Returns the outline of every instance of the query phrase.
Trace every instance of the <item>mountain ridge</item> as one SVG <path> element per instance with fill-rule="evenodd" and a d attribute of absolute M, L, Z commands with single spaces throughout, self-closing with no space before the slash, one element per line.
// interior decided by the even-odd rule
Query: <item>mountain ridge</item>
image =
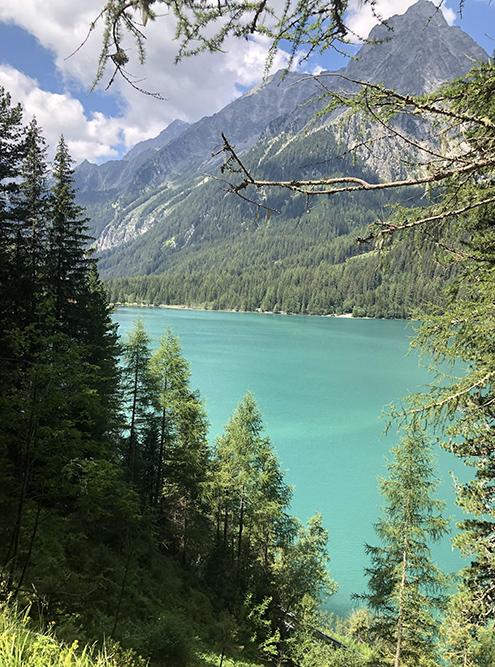
<path fill-rule="evenodd" d="M 314 79 L 289 71 L 285 76 L 276 73 L 215 114 L 197 121 L 160 146 L 156 142 L 132 149 L 125 160 L 106 166 L 82 165 L 76 171 L 80 203 L 86 205 L 94 224 L 100 255 L 100 267 L 103 278 L 199 271 L 226 265 L 233 282 L 217 289 L 230 290 L 241 274 L 248 281 L 250 271 L 255 270 L 255 260 L 249 257 L 249 247 L 239 252 L 233 250 L 239 243 L 254 244 L 255 210 L 246 203 L 224 193 L 220 182 L 205 178 L 205 173 L 217 173 L 221 158 L 211 155 L 220 144 L 222 131 L 250 165 L 261 165 L 265 178 L 317 177 L 334 169 L 373 179 L 386 178 L 408 169 L 408 155 L 390 140 L 382 141 L 374 150 L 362 149 L 357 153 L 357 162 L 342 157 L 356 141 L 359 121 L 340 127 L 338 111 L 315 121 L 315 113 L 326 104 Z M 325 86 L 334 90 L 348 90 L 353 85 L 338 76 L 384 84 L 404 92 L 427 92 L 442 82 L 466 74 L 474 60 L 487 60 L 487 55 L 470 37 L 457 28 L 449 25 L 429 0 L 420 0 L 403 15 L 393 17 L 384 25 L 375 26 L 370 36 L 375 43 L 366 44 L 346 68 L 325 78 Z M 368 213 L 358 204 L 355 214 L 335 201 L 330 210 L 321 205 L 306 219 L 305 203 L 287 193 L 273 193 L 270 200 L 279 215 L 274 216 L 270 234 L 274 234 L 273 247 L 279 261 L 292 262 L 283 249 L 289 236 L 305 247 L 321 243 L 328 244 L 328 262 L 341 255 L 329 247 L 341 244 L 343 235 L 353 233 L 370 222 L 371 211 L 380 216 L 378 207 L 392 202 L 385 198 L 380 204 L 368 203 Z M 322 229 L 316 232 L 306 223 L 322 215 Z M 344 260 L 360 253 L 345 242 Z M 239 257 L 239 267 L 224 262 L 225 254 Z M 335 232 L 331 240 L 324 229 L 325 221 Z M 337 209 L 347 219 L 341 222 L 335 218 Z M 258 252 L 269 257 L 269 250 L 264 246 Z M 413 124 L 408 130 L 416 132 L 419 126 Z M 300 256 L 296 243 L 293 257 Z"/>

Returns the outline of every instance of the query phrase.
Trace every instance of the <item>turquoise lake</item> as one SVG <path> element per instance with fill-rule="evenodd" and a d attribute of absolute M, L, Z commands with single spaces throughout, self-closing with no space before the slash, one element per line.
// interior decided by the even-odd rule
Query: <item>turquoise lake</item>
<path fill-rule="evenodd" d="M 387 475 L 385 458 L 397 439 L 395 431 L 383 438 L 384 419 L 380 416 L 385 406 L 428 383 L 428 375 L 415 354 L 407 355 L 413 329 L 403 321 L 392 321 L 152 308 L 128 308 L 116 309 L 114 318 L 124 339 L 137 317 L 141 315 L 147 331 L 157 344 L 166 326 L 179 336 L 185 357 L 191 364 L 191 388 L 199 389 L 206 402 L 212 440 L 219 434 L 244 394 L 251 390 L 264 417 L 266 430 L 277 452 L 287 482 L 294 487 L 292 512 L 304 521 L 316 511 L 321 512 L 329 533 L 330 573 L 340 586 L 339 591 L 325 606 L 343 616 L 356 604 L 350 594 L 365 591 L 364 569 L 369 563 L 364 548 L 365 543 L 376 544 L 373 525 L 380 516 L 381 497 L 378 492 L 377 477 Z M 439 451 L 439 472 L 443 481 L 437 495 L 449 503 L 445 515 L 459 519 L 461 514 L 455 506 L 450 471 L 460 472 L 460 463 L 444 451 Z M 445 571 L 457 571 L 463 564 L 447 538 L 433 549 L 435 559 Z"/>

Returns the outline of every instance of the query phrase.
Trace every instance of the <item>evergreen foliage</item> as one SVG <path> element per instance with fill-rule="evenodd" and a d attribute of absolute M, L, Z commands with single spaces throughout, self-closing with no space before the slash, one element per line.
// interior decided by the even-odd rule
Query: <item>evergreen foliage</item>
<path fill-rule="evenodd" d="M 33 617 L 56 622 L 60 636 L 111 637 L 149 657 L 154 664 L 189 665 L 206 645 L 219 647 L 220 663 L 236 648 L 278 664 L 322 665 L 439 664 L 436 647 L 451 666 L 494 664 L 495 570 L 493 487 L 493 198 L 493 63 L 476 66 L 468 76 L 427 96 L 412 98 L 369 84 L 355 95 L 333 98 L 327 110 L 346 102 L 352 112 L 370 111 L 381 126 L 398 114 L 421 116 L 448 139 L 448 150 L 418 145 L 430 158 L 428 175 L 407 179 L 402 185 L 429 184 L 427 207 L 396 208 L 392 218 L 371 229 L 368 240 L 385 240 L 403 232 L 427 235 L 452 263 L 455 283 L 443 307 L 424 313 L 416 344 L 434 360 L 439 380 L 429 392 L 411 397 L 391 416 L 415 421 L 396 451 L 389 478 L 381 487 L 388 506 L 376 529 L 383 546 L 371 547 L 370 589 L 366 597 L 372 613 L 350 619 L 345 629 L 356 641 L 330 650 L 325 637 L 315 631 L 321 597 L 335 588 L 327 573 L 327 535 L 318 514 L 304 528 L 288 512 L 291 490 L 286 486 L 254 399 L 249 394 L 242 400 L 212 451 L 206 441 L 206 418 L 199 394 L 189 388 L 189 372 L 176 338 L 168 331 L 153 356 L 148 336 L 139 322 L 124 348 L 120 371 L 116 335 L 94 261 L 89 257 L 85 214 L 76 204 L 70 155 L 61 138 L 53 169 L 53 187 L 47 190 L 44 142 L 35 121 L 24 129 L 20 107 L 12 108 L 9 94 L 0 89 L 0 330 L 2 343 L 0 377 L 0 525 L 1 593 L 9 602 L 30 603 Z M 287 5 L 276 31 L 261 29 L 267 5 L 229 2 L 207 7 L 204 3 L 177 5 L 186 54 L 192 38 L 199 38 L 199 48 L 216 49 L 227 35 L 263 32 L 277 43 L 281 35 L 316 49 L 347 33 L 342 19 L 345 3 Z M 438 502 L 429 497 L 434 485 L 426 431 L 435 427 L 443 444 L 474 469 L 474 480 L 458 484 L 458 501 L 467 514 L 454 541 L 470 559 L 443 616 L 441 643 L 436 644 L 436 608 L 443 612 L 443 577 L 431 562 L 428 544 L 446 531 Z M 305 254 L 288 272 L 284 293 L 262 292 L 256 281 L 243 292 L 247 307 L 300 312 L 329 312 L 328 302 L 307 288 Z M 119 32 L 124 22 L 135 32 L 134 10 L 146 21 L 152 2 L 108 2 L 103 13 L 109 20 L 101 65 L 110 57 L 109 46 L 118 47 L 112 60 L 120 73 L 126 61 Z M 340 283 L 361 273 L 369 284 L 378 279 L 371 268 L 374 255 L 355 257 L 330 243 L 321 230 L 322 246 L 306 249 L 322 256 L 314 275 L 331 289 L 337 268 L 326 273 L 325 254 L 342 252 Z M 204 302 L 223 308 L 210 265 L 201 276 L 207 284 Z M 379 302 L 347 304 L 334 297 L 335 308 L 380 314 Z M 271 232 L 267 224 L 244 232 L 263 244 Z M 228 22 L 213 38 L 207 25 L 221 16 Z M 166 284 L 131 284 L 132 290 L 166 289 Z M 331 242 L 339 236 L 342 222 L 334 218 Z M 219 279 L 243 263 L 219 268 Z M 273 255 L 273 272 L 287 256 Z M 276 196 L 281 207 L 288 202 L 285 192 Z M 442 373 L 446 361 L 457 375 Z M 392 248 L 390 258 L 401 257 L 401 250 Z M 208 222 L 212 240 L 217 222 Z M 395 290 L 397 300 L 404 299 L 405 290 Z M 174 245 L 163 237 L 161 249 Z M 369 184 L 380 190 L 391 183 Z M 254 188 L 264 181 L 251 178 Z M 393 284 L 383 289 L 389 298 Z"/>
<path fill-rule="evenodd" d="M 88 218 L 84 218 L 84 210 L 76 204 L 72 163 L 65 140 L 61 136 L 54 160 L 52 172 L 53 184 L 50 197 L 51 219 L 48 254 L 48 274 L 50 278 L 49 290 L 54 301 L 57 320 L 61 322 L 70 320 L 72 315 L 79 313 L 71 306 L 77 302 L 87 287 L 87 275 L 90 263 L 88 256 L 87 244 L 90 238 L 87 232 Z"/>
<path fill-rule="evenodd" d="M 189 363 L 184 359 L 178 337 L 168 328 L 150 360 L 150 371 L 155 381 L 158 425 L 157 454 L 158 467 L 156 471 L 154 504 L 158 506 L 161 513 L 169 518 L 169 548 L 182 565 L 198 563 L 210 538 L 210 512 L 208 498 L 208 486 L 210 478 L 210 450 L 207 438 L 208 424 L 203 402 L 198 391 L 192 391 L 189 384 L 190 376 Z"/>
<path fill-rule="evenodd" d="M 441 610 L 446 601 L 447 579 L 433 562 L 430 551 L 430 544 L 441 539 L 448 530 L 448 521 L 441 516 L 445 503 L 432 497 L 438 484 L 436 477 L 431 441 L 412 423 L 398 446 L 393 449 L 394 460 L 388 464 L 389 478 L 380 480 L 380 491 L 386 503 L 382 511 L 382 517 L 374 528 L 382 545 L 366 547 L 371 559 L 371 566 L 366 572 L 368 579 L 368 592 L 360 597 L 367 602 L 374 615 L 372 628 L 377 637 L 389 643 L 394 665 L 417 665 L 422 659 L 427 664 L 435 664 L 435 649 L 438 633 L 435 610 Z"/>
<path fill-rule="evenodd" d="M 294 606 L 300 596 L 309 596 L 315 606 L 328 589 L 326 532 L 318 520 L 305 531 L 287 514 L 290 495 L 269 439 L 261 435 L 263 427 L 260 414 L 251 395 L 242 402 L 214 452 L 207 441 L 208 422 L 200 393 L 190 388 L 190 371 L 176 336 L 167 329 L 155 351 L 140 319 L 126 341 L 119 345 L 107 297 L 89 250 L 85 212 L 76 204 L 71 161 L 64 139 L 60 140 L 49 182 L 44 140 L 35 119 L 24 129 L 19 108 L 11 109 L 9 94 L 1 92 L 2 123 L 0 141 L 5 146 L 1 202 L 3 274 L 0 285 L 2 358 L 0 396 L 0 593 L 10 606 L 30 604 L 31 614 L 39 623 L 55 623 L 59 637 L 72 641 L 76 635 L 92 641 L 110 637 L 109 664 L 132 665 L 134 650 L 158 665 L 189 665 L 203 649 L 220 645 L 222 653 L 237 653 L 243 645 L 248 656 L 275 656 L 279 650 L 284 613 L 280 606 L 290 588 Z M 38 645 L 48 664 L 57 664 L 58 653 L 65 664 L 90 664 L 89 653 L 57 647 L 52 639 L 39 634 Z M 288 569 L 292 561 L 282 554 L 291 549 L 313 568 L 309 576 L 292 582 Z M 40 661 L 28 634 L 22 634 L 23 648 L 11 643 L 17 656 Z M 220 511 L 225 517 L 225 539 L 221 544 L 217 528 Z"/>

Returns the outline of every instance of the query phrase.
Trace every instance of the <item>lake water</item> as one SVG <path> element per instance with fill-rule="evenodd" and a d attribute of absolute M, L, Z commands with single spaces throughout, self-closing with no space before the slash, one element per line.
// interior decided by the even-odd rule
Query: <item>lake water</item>
<path fill-rule="evenodd" d="M 140 314 L 149 334 L 156 342 L 168 326 L 179 336 L 185 358 L 191 363 L 192 389 L 199 389 L 206 401 L 212 439 L 221 432 L 238 403 L 248 390 L 253 393 L 266 424 L 266 431 L 277 451 L 286 481 L 294 487 L 292 512 L 304 521 L 316 511 L 321 512 L 329 532 L 330 572 L 341 588 L 326 606 L 343 616 L 355 605 L 350 594 L 365 591 L 364 567 L 369 565 L 363 544 L 377 544 L 372 524 L 380 517 L 381 498 L 378 492 L 377 477 L 387 475 L 385 457 L 398 438 L 395 433 L 382 437 L 384 421 L 381 417 L 382 408 L 428 382 L 428 375 L 414 354 L 407 355 L 412 329 L 406 322 L 248 313 L 129 307 L 119 309 L 113 314 L 123 338 Z M 446 516 L 461 517 L 455 505 L 449 470 L 459 473 L 460 463 L 445 452 L 439 450 L 439 467 L 443 481 L 437 496 L 448 501 Z M 434 548 L 435 558 L 445 571 L 457 571 L 463 562 L 447 540 Z"/>

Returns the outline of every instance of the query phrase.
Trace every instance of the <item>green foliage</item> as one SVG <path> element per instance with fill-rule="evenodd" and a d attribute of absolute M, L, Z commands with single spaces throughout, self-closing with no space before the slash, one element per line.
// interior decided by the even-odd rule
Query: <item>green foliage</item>
<path fill-rule="evenodd" d="M 448 664 L 453 666 L 462 665 L 466 667 L 488 667 L 494 664 L 495 658 L 495 627 L 493 621 L 481 626 L 476 620 L 478 613 L 476 597 L 472 593 L 465 585 L 461 584 L 456 594 L 451 597 L 441 629 L 441 653 L 443 658 Z"/>
<path fill-rule="evenodd" d="M 209 538 L 209 525 L 207 503 L 207 487 L 209 475 L 210 453 L 207 438 L 208 425 L 204 405 L 198 391 L 192 391 L 189 384 L 190 376 L 189 363 L 184 359 L 178 337 L 168 328 L 150 362 L 149 368 L 156 387 L 156 406 L 159 423 L 156 499 L 161 512 L 170 518 L 169 548 L 183 564 L 196 562 Z"/>
<path fill-rule="evenodd" d="M 307 527 L 301 526 L 297 519 L 287 514 L 292 491 L 285 483 L 269 438 L 263 435 L 264 425 L 259 411 L 252 395 L 248 393 L 240 402 L 216 444 L 213 461 L 211 512 L 215 521 L 216 540 L 205 569 L 205 577 L 218 592 L 232 614 L 242 620 L 237 633 L 238 641 L 249 646 L 261 657 L 274 660 L 282 651 L 290 653 L 289 649 L 283 649 L 286 612 L 297 613 L 304 601 L 314 609 L 338 588 L 328 575 L 327 532 L 322 525 L 321 516 L 317 515 L 310 520 Z"/>
<path fill-rule="evenodd" d="M 387 213 L 387 209 L 397 198 L 391 195 L 362 193 L 353 197 L 343 194 L 329 200 L 313 200 L 309 214 L 303 198 L 286 192 L 269 193 L 266 204 L 277 209 L 268 220 L 256 221 L 255 207 L 225 195 L 219 183 L 212 182 L 199 186 L 178 205 L 157 205 L 153 213 L 154 225 L 131 244 L 102 253 L 100 264 L 112 302 L 182 305 L 212 309 L 255 310 L 321 315 L 355 311 L 369 317 L 406 318 L 424 300 L 439 302 L 438 284 L 449 278 L 449 269 L 436 262 L 432 247 L 404 247 L 393 249 L 385 259 L 365 245 L 359 247 L 355 238 L 365 235 L 366 226 Z M 247 154 L 248 164 L 262 162 L 262 176 L 277 178 L 281 172 L 299 174 L 311 149 L 313 159 L 326 163 L 330 153 L 339 151 L 329 131 L 295 138 L 281 156 L 265 160 L 263 150 L 275 153 L 278 146 L 265 145 Z M 363 165 L 354 166 L 348 158 L 337 168 L 365 177 L 367 173 Z M 317 142 L 318 135 L 324 135 L 320 146 Z M 172 236 L 175 240 L 173 248 L 168 242 Z"/>
<path fill-rule="evenodd" d="M 55 636 L 52 628 L 44 629 L 34 626 L 30 621 L 28 614 L 29 610 L 20 615 L 12 609 L 4 606 L 0 610 L 0 667 L 145 667 L 145 661 L 141 659 L 132 651 L 124 651 L 115 643 L 109 641 L 99 651 L 94 645 L 80 646 L 78 641 L 74 640 L 70 645 L 60 642 Z"/>
<path fill-rule="evenodd" d="M 183 667 L 192 663 L 195 652 L 195 642 L 189 621 L 181 612 L 171 609 L 164 612 L 152 621 L 137 623 L 132 630 L 131 637 L 126 640 L 140 653 L 149 657 L 152 663 L 157 665 Z"/>
<path fill-rule="evenodd" d="M 47 261 L 48 290 L 54 301 L 56 317 L 61 325 L 63 321 L 73 326 L 72 317 L 80 314 L 72 306 L 80 299 L 87 286 L 87 277 L 91 261 L 88 257 L 87 245 L 90 238 L 87 232 L 87 219 L 82 208 L 75 203 L 74 179 L 72 165 L 73 161 L 69 153 L 65 140 L 61 136 L 54 160 L 52 173 L 53 183 L 50 195 L 50 212 L 51 224 L 49 234 Z"/>
<path fill-rule="evenodd" d="M 407 430 L 399 445 L 392 450 L 395 459 L 388 464 L 389 478 L 380 480 L 380 491 L 386 503 L 383 509 L 383 515 L 374 528 L 382 546 L 366 546 L 371 558 L 371 567 L 366 570 L 368 578 L 368 592 L 360 597 L 365 600 L 375 615 L 373 622 L 374 632 L 380 638 L 389 642 L 395 655 L 395 664 L 416 665 L 421 658 L 433 661 L 438 623 L 432 610 L 442 609 L 445 603 L 447 580 L 432 560 L 429 544 L 442 538 L 448 530 L 448 521 L 440 515 L 446 503 L 431 497 L 438 485 L 435 474 L 434 459 L 431 451 L 432 445 L 425 434 L 414 423 Z"/>
<path fill-rule="evenodd" d="M 303 667 L 345 667 L 363 667 L 378 664 L 377 659 L 378 654 L 371 650 L 368 645 L 355 639 L 352 635 L 351 623 L 347 620 L 334 618 L 332 614 L 325 613 L 316 609 L 311 599 L 307 596 L 299 606 L 297 615 L 290 616 L 291 631 L 285 639 L 285 650 L 284 661 L 288 658 L 292 662 Z"/>
<path fill-rule="evenodd" d="M 338 588 L 337 584 L 330 578 L 328 571 L 329 556 L 327 551 L 328 531 L 322 526 L 322 516 L 317 513 L 308 520 L 306 527 L 295 520 L 295 538 L 281 550 L 276 564 L 277 572 L 277 580 L 280 599 L 285 609 L 297 612 L 301 603 L 307 604 L 308 600 L 312 600 L 315 607 L 328 596 L 336 592 Z"/>
<path fill-rule="evenodd" d="M 212 511 L 216 521 L 216 543 L 214 557 L 215 583 L 228 599 L 243 597 L 248 591 L 249 582 L 257 570 L 258 587 L 269 586 L 277 546 L 288 539 L 284 532 L 287 523 L 285 519 L 292 491 L 285 483 L 269 438 L 262 435 L 264 424 L 252 395 L 248 393 L 238 405 L 225 429 L 225 434 L 218 438 L 213 458 L 212 501 Z"/>
<path fill-rule="evenodd" d="M 53 190 L 47 191 L 44 139 L 34 120 L 22 134 L 18 109 L 6 113 L 11 100 L 2 92 L 2 109 L 17 128 L 4 126 L 6 146 L 5 156 L 11 159 L 10 169 L 2 173 L 1 189 L 9 195 L 2 202 L 2 213 L 9 221 L 2 239 L 6 275 L 0 284 L 2 353 L 0 401 L 1 420 L 0 451 L 3 484 L 0 495 L 2 583 L 13 598 L 35 600 L 39 613 L 43 607 L 51 614 L 63 614 L 70 596 L 78 602 L 71 606 L 75 612 L 87 594 L 87 565 L 100 540 L 89 540 L 90 523 L 87 519 L 81 489 L 89 461 L 117 467 L 112 429 L 117 421 L 116 390 L 118 379 L 115 355 L 116 339 L 110 320 L 109 309 L 92 263 L 85 256 L 84 219 L 74 201 L 70 160 L 62 140 L 57 154 Z M 8 185 L 16 168 L 16 186 Z"/>
<path fill-rule="evenodd" d="M 490 342 L 493 337 L 493 156 L 493 100 L 490 94 L 493 86 L 493 63 L 477 64 L 466 77 L 443 87 L 440 91 L 415 101 L 415 113 L 420 113 L 446 131 L 448 126 L 452 134 L 452 145 L 456 147 L 455 160 L 445 158 L 442 190 L 432 190 L 428 207 L 409 216 L 409 212 L 399 211 L 392 223 L 396 229 L 405 229 L 404 220 L 406 214 L 419 230 L 428 224 L 428 232 L 439 240 L 447 258 L 455 265 L 458 276 L 441 309 L 431 308 L 419 316 L 422 322 L 414 345 L 430 358 L 437 375 L 428 391 L 406 398 L 405 407 L 392 410 L 392 415 L 402 419 L 405 413 L 413 414 L 438 433 L 442 446 L 458 455 L 474 472 L 474 480 L 456 484 L 459 505 L 467 513 L 453 542 L 471 562 L 462 572 L 461 599 L 464 607 L 457 620 L 474 637 L 487 629 L 495 614 L 493 567 L 494 556 L 493 533 L 493 451 L 492 442 L 493 416 L 493 357 Z M 391 114 L 410 107 L 413 101 L 389 93 L 383 113 Z"/>
<path fill-rule="evenodd" d="M 126 481 L 134 487 L 145 503 L 148 496 L 155 491 L 153 482 L 154 470 L 157 464 L 156 459 L 156 451 L 152 444 L 155 436 L 156 427 L 154 411 L 154 382 L 149 367 L 150 354 L 149 346 L 151 341 L 144 328 L 142 320 L 138 317 L 133 330 L 129 334 L 123 350 L 124 403 L 129 419 L 126 431 L 127 435 L 123 457 Z"/>

